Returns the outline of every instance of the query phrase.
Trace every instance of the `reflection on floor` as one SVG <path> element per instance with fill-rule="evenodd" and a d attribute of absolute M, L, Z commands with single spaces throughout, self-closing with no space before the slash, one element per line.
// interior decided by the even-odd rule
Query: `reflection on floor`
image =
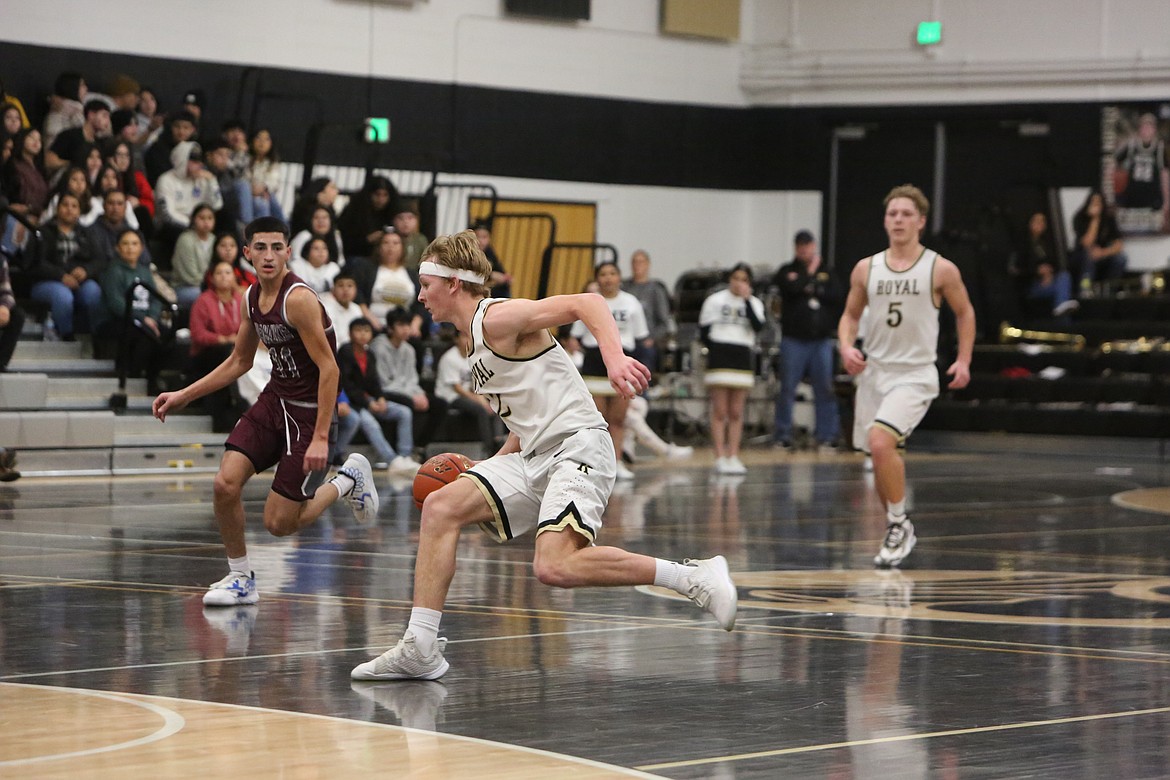
<path fill-rule="evenodd" d="M 443 627 L 451 669 L 441 683 L 351 684 L 349 669 L 396 642 L 409 611 L 418 516 L 405 483 L 379 482 L 385 499 L 376 526 L 356 528 L 342 504 L 295 538 L 270 538 L 258 522 L 267 484 L 249 486 L 250 551 L 263 596 L 256 607 L 204 609 L 199 595 L 226 570 L 210 505 L 211 479 L 21 481 L 0 486 L 0 720 L 9 725 L 0 741 L 0 776 L 199 775 L 225 770 L 310 776 L 371 772 L 416 777 L 662 776 L 667 777 L 1170 777 L 1170 568 L 1165 465 L 1113 457 L 910 454 L 907 463 L 919 544 L 903 571 L 875 572 L 870 563 L 885 524 L 859 457 L 750 453 L 745 477 L 714 477 L 709 454 L 681 463 L 636 465 L 637 481 L 620 487 L 610 504 L 602 541 L 669 558 L 727 555 L 740 591 L 740 625 L 728 635 L 703 614 L 653 588 L 553 591 L 531 577 L 531 538 L 497 546 L 477 531 L 465 533 Z"/>

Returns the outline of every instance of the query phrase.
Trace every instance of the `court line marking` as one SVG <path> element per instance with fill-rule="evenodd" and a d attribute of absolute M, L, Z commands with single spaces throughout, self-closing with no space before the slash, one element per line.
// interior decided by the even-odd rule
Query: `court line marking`
<path fill-rule="evenodd" d="M 144 702 L 107 692 L 16 683 L 0 683 L 0 685 L 13 685 L 45 691 L 64 691 L 104 699 L 145 709 L 163 718 L 163 725 L 152 734 L 132 740 L 94 748 L 63 753 L 48 754 L 19 759 L 0 760 L 0 767 L 25 766 L 43 762 L 69 759 L 118 751 L 138 747 L 168 738 L 182 730 L 186 724 L 186 720 L 179 713 L 151 702 Z"/>
<path fill-rule="evenodd" d="M 90 689 L 35 685 L 19 683 L 0 683 L 0 685 L 13 685 L 41 690 L 63 691 L 129 702 L 153 711 L 170 712 L 183 721 L 181 716 L 154 702 L 178 701 L 193 707 L 225 708 L 274 715 L 322 720 L 344 724 L 351 727 L 355 724 L 380 730 L 414 733 L 438 738 L 470 743 L 499 750 L 511 750 L 589 767 L 606 770 L 631 777 L 661 780 L 660 776 L 649 774 L 642 770 L 610 764 L 567 754 L 563 754 L 541 749 L 456 734 L 340 717 L 219 702 L 211 702 L 168 696 L 135 693 L 128 696 L 149 700 L 142 702 L 121 698 L 116 695 Z M 79 751 L 75 754 L 61 754 L 47 756 L 44 760 L 54 760 L 79 756 L 95 752 L 107 752 L 107 747 L 91 751 Z M 43 760 L 39 758 L 33 759 L 21 759 L 14 762 L 0 762 L 0 765 L 13 765 Z M 140 741 L 124 743 L 128 747 Z"/>
<path fill-rule="evenodd" d="M 773 632 L 767 624 L 753 626 L 755 631 L 735 629 L 741 633 L 772 636 L 790 636 L 822 638 L 837 641 L 879 642 L 985 652 L 996 652 L 1158 664 L 1170 663 L 1170 654 L 1109 648 L 1012 642 L 1007 640 L 989 640 L 931 635 L 896 634 L 810 627 L 778 627 Z M 512 615 L 528 615 L 567 621 L 596 622 L 620 620 L 623 624 L 611 628 L 680 628 L 709 631 L 716 630 L 713 626 L 677 618 L 582 612 L 570 612 L 490 605 L 481 607 L 467 605 L 446 609 L 445 613 L 481 616 Z M 96 583 L 96 589 L 153 593 L 184 597 L 191 592 L 202 592 L 202 586 L 160 586 L 156 588 L 137 587 L 106 581 L 71 581 L 45 577 L 45 585 L 65 587 L 92 587 Z M 337 596 L 329 594 L 278 594 L 268 597 L 269 601 L 301 603 L 337 602 L 343 604 L 376 604 L 389 608 L 404 609 L 410 607 L 410 601 Z M 744 607 L 762 612 L 755 618 L 777 620 L 824 617 L 842 614 L 834 612 L 785 612 L 760 608 Z M 475 641 L 561 635 L 573 632 L 551 632 L 547 634 L 516 635 L 460 640 L 452 640 L 451 644 Z M 326 654 L 372 649 L 368 647 L 305 652 L 292 655 Z M 238 659 L 227 658 L 172 662 L 176 665 Z M 40 676 L 78 672 L 53 672 L 49 673 L 31 673 L 24 676 Z M 240 658 L 280 658 L 283 654 L 268 656 L 244 656 Z M 1144 658 L 1125 658 L 1125 654 L 1148 656 Z M 861 616 L 866 619 L 883 620 L 888 618 Z M 98 671 L 139 667 L 114 667 Z M 41 579 L 34 575 L 20 575 L 32 579 Z M 0 675 L 0 679 L 16 679 Z"/>
<path fill-rule="evenodd" d="M 928 739 L 1070 724 L 1074 723 L 1166 713 L 1170 712 L 1170 706 L 1163 707 L 1034 721 L 903 735 L 778 749 L 718 757 L 639 765 L 636 769 L 652 771 L 756 759 L 878 744 L 887 744 Z"/>

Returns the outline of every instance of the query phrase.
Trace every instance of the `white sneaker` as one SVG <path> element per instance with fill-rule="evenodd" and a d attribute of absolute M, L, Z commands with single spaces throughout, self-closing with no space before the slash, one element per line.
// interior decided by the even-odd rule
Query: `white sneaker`
<path fill-rule="evenodd" d="M 354 481 L 353 487 L 343 497 L 353 511 L 356 521 L 361 524 L 368 523 L 376 517 L 379 506 L 379 498 L 375 484 L 371 465 L 366 457 L 358 453 L 353 453 L 348 456 L 339 473 L 349 477 Z"/>
<path fill-rule="evenodd" d="M 890 523 L 887 527 L 887 531 L 883 544 L 873 561 L 877 567 L 887 568 L 897 566 L 909 555 L 916 543 L 913 524 L 906 519 L 899 523 Z"/>
<path fill-rule="evenodd" d="M 717 460 L 716 469 L 719 474 L 738 475 L 746 474 L 747 470 L 745 465 L 736 456 L 729 456 L 718 461 Z"/>
<path fill-rule="evenodd" d="M 254 577 L 254 572 L 247 575 L 237 572 L 230 572 L 223 579 L 211 585 L 209 589 L 204 595 L 202 600 L 204 605 L 208 606 L 225 607 L 254 604 L 258 602 L 259 596 Z"/>
<path fill-rule="evenodd" d="M 616 476 L 618 480 L 635 480 L 635 474 L 623 464 L 619 462 L 617 466 Z"/>
<path fill-rule="evenodd" d="M 693 456 L 693 447 L 689 446 L 681 446 L 670 444 L 664 456 L 669 460 L 678 460 L 687 459 Z"/>
<path fill-rule="evenodd" d="M 738 593 L 735 585 L 730 576 L 726 559 L 719 555 L 709 559 L 684 561 L 685 565 L 691 567 L 691 571 L 687 573 L 682 593 L 694 603 L 714 616 L 721 627 L 730 632 L 734 627 L 737 613 Z"/>
<path fill-rule="evenodd" d="M 415 636 L 409 629 L 395 647 L 372 660 L 358 665 L 351 672 L 351 680 L 379 680 L 384 681 L 418 679 L 423 680 L 434 680 L 440 678 L 450 668 L 442 653 L 447 642 L 447 638 L 438 638 L 429 656 L 423 656 L 415 644 Z"/>
<path fill-rule="evenodd" d="M 400 455 L 394 458 L 389 464 L 388 469 L 390 471 L 402 474 L 413 474 L 419 471 L 421 465 L 409 457 Z"/>
<path fill-rule="evenodd" d="M 872 457 L 868 455 L 866 455 L 863 462 L 863 471 L 872 473 L 874 469 Z"/>

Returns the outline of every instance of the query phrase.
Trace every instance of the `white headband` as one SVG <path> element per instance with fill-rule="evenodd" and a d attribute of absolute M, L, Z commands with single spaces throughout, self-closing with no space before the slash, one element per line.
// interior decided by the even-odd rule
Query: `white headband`
<path fill-rule="evenodd" d="M 440 265 L 430 261 L 425 261 L 419 264 L 419 275 L 429 275 L 447 278 L 454 278 L 473 283 L 483 285 L 486 281 L 485 277 L 470 270 L 462 269 L 456 269 L 449 267 Z"/>

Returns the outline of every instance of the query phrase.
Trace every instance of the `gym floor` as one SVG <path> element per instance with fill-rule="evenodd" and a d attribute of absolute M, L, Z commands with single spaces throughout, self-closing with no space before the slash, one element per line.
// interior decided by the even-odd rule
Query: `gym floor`
<path fill-rule="evenodd" d="M 730 635 L 692 605 L 647 589 L 552 590 L 532 578 L 530 537 L 500 547 L 475 530 L 465 532 L 443 624 L 451 670 L 441 682 L 350 683 L 349 670 L 395 643 L 408 618 L 418 517 L 406 483 L 380 478 L 383 507 L 375 527 L 356 527 L 342 503 L 296 537 L 270 538 L 258 519 L 268 486 L 261 477 L 248 487 L 249 547 L 263 597 L 257 606 L 205 610 L 199 597 L 226 569 L 211 508 L 211 478 L 23 480 L 0 487 L 0 777 L 207 777 L 228 772 L 250 777 L 574 777 L 763 778 L 962 777 L 1117 778 L 1170 776 L 1170 496 L 1165 463 L 1118 454 L 1014 454 L 1007 445 L 999 453 L 911 451 L 906 459 L 919 544 L 902 571 L 875 571 L 871 564 L 885 524 L 860 457 L 746 451 L 746 477 L 715 477 L 709 451 L 682 462 L 639 461 L 635 483 L 618 487 L 600 541 L 667 558 L 727 556 L 740 592 L 739 623 Z"/>

